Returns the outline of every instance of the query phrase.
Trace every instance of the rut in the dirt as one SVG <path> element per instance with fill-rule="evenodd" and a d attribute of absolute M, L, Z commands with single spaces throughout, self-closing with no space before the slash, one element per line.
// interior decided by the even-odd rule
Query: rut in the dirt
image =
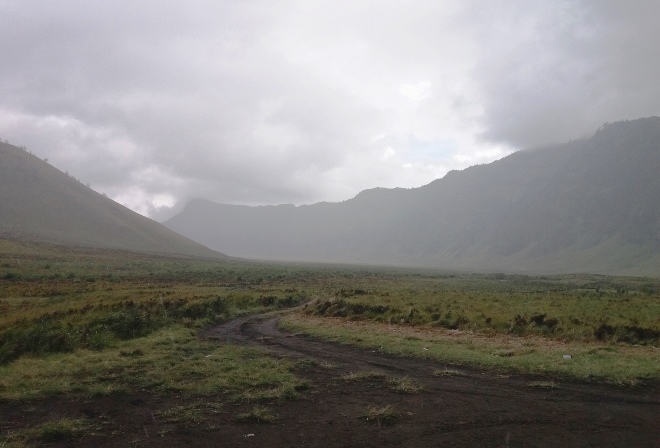
<path fill-rule="evenodd" d="M 409 412 L 414 415 L 414 426 L 418 429 L 416 442 L 404 446 L 435 446 L 440 442 L 455 446 L 660 446 L 660 389 L 657 384 L 634 389 L 606 385 L 563 381 L 553 390 L 541 390 L 527 387 L 534 378 L 521 375 L 504 375 L 467 368 L 462 369 L 463 376 L 438 377 L 433 373 L 446 367 L 443 363 L 425 359 L 393 356 L 382 352 L 329 342 L 302 335 L 292 335 L 277 328 L 277 317 L 250 316 L 209 329 L 205 336 L 224 342 L 264 346 L 275 355 L 299 358 L 312 358 L 340 366 L 334 373 L 336 378 L 345 373 L 363 370 L 376 370 L 395 377 L 406 377 L 422 385 L 425 391 L 405 405 L 416 407 Z M 343 388 L 336 383 L 328 384 L 316 385 L 320 393 L 311 400 L 319 400 L 319 406 L 336 398 L 322 395 L 336 393 Z M 371 398 L 364 394 L 364 406 L 368 405 Z M 349 397 L 352 403 L 361 397 Z M 311 418 L 311 410 L 304 418 Z"/>

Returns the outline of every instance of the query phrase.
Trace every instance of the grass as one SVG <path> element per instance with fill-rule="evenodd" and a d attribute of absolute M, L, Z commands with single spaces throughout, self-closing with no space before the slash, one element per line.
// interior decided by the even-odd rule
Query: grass
<path fill-rule="evenodd" d="M 330 369 L 337 366 L 306 360 L 296 362 L 272 358 L 255 349 L 205 341 L 197 336 L 201 329 L 245 314 L 282 309 L 310 301 L 302 313 L 285 317 L 281 323 L 290 329 L 342 342 L 376 348 L 389 353 L 418 356 L 458 365 L 472 365 L 488 369 L 546 374 L 629 384 L 660 378 L 660 304 L 660 279 L 584 275 L 536 277 L 508 275 L 453 274 L 430 270 L 219 261 L 56 246 L 0 239 L 0 399 L 18 401 L 36 400 L 54 396 L 91 397 L 135 392 L 185 396 L 185 404 L 163 411 L 162 418 L 193 425 L 217 412 L 225 401 L 255 404 L 299 397 L 311 385 L 293 373 L 313 365 Z M 342 380 L 381 381 L 405 394 L 420 391 L 419 385 L 373 372 L 355 372 Z M 48 427 L 40 433 L 14 432 L 13 444 L 38 440 Z M 85 422 L 59 421 L 73 433 Z M 459 370 L 447 369 L 437 375 L 459 375 Z M 9 444 L 6 434 L 0 444 Z"/>
<path fill-rule="evenodd" d="M 192 426 L 196 426 L 204 422 L 217 415 L 221 412 L 223 406 L 221 403 L 198 401 L 193 403 L 174 407 L 163 411 L 156 412 L 154 416 L 160 418 L 169 423 L 181 424 L 185 427 Z"/>
<path fill-rule="evenodd" d="M 544 277 L 533 277 L 517 275 L 466 275 L 419 274 L 399 277 L 384 276 L 378 283 L 367 280 L 354 283 L 355 287 L 335 290 L 332 298 L 318 300 L 307 308 L 306 312 L 312 316 L 332 317 L 400 325 L 430 326 L 453 330 L 536 336 L 565 341 L 607 341 L 633 344 L 660 345 L 660 281 L 653 279 L 613 277 L 590 275 L 571 275 Z"/>
<path fill-rule="evenodd" d="M 326 361 L 322 361 L 318 363 L 319 367 L 329 370 L 338 368 L 339 366 L 338 364 Z"/>
<path fill-rule="evenodd" d="M 302 332 L 338 342 L 359 345 L 373 349 L 378 348 L 392 354 L 421 357 L 446 362 L 502 371 L 514 371 L 525 373 L 558 375 L 583 380 L 602 380 L 622 384 L 637 384 L 644 381 L 660 379 L 660 350 L 650 346 L 633 346 L 626 344 L 575 341 L 563 342 L 541 337 L 488 334 L 481 334 L 473 332 L 461 332 L 431 327 L 417 327 L 348 320 L 339 318 L 322 318 L 300 313 L 282 318 L 280 322 L 282 326 L 293 331 Z M 567 352 L 573 356 L 570 360 L 562 359 Z"/>
<path fill-rule="evenodd" d="M 66 419 L 51 420 L 31 428 L 27 428 L 15 431 L 10 431 L 5 435 L 0 435 L 0 447 L 14 448 L 36 446 L 43 446 L 44 444 L 61 443 L 69 442 L 79 438 L 85 434 L 94 430 L 94 426 L 86 420 L 82 419 Z"/>
<path fill-rule="evenodd" d="M 77 350 L 72 353 L 51 355 L 37 358 L 25 357 L 5 366 L 0 366 L 0 398 L 11 400 L 24 400 L 53 395 L 68 394 L 81 394 L 85 396 L 103 395 L 145 390 L 155 393 L 183 393 L 193 395 L 220 394 L 233 401 L 252 401 L 264 399 L 284 399 L 296 396 L 309 385 L 295 376 L 292 372 L 294 365 L 291 361 L 265 356 L 261 350 L 231 345 L 221 345 L 199 340 L 193 332 L 183 326 L 173 326 L 144 337 L 122 342 L 117 347 L 101 351 Z"/>
<path fill-rule="evenodd" d="M 398 378 L 390 377 L 387 382 L 391 388 L 395 391 L 400 393 L 413 394 L 418 393 L 424 390 L 423 386 L 413 381 L 408 377 Z"/>
<path fill-rule="evenodd" d="M 340 379 L 344 381 L 358 381 L 379 380 L 383 380 L 387 378 L 387 376 L 381 372 L 375 371 L 365 370 L 361 370 L 363 371 L 350 372 L 341 376 Z"/>
<path fill-rule="evenodd" d="M 339 377 L 340 380 L 349 382 L 360 381 L 383 381 L 393 390 L 400 393 L 406 393 L 410 394 L 417 393 L 423 390 L 423 386 L 416 383 L 407 377 L 397 378 L 398 377 L 388 376 L 381 372 L 369 370 L 361 370 L 363 371 L 350 372 Z"/>
<path fill-rule="evenodd" d="M 274 277 L 280 278 L 282 269 L 261 267 L 251 264 L 171 258 L 115 251 L 100 251 L 31 244 L 21 244 L 5 240 L 0 241 L 0 287 L 0 365 L 9 363 L 24 356 L 41 356 L 53 353 L 70 353 L 77 349 L 102 350 L 118 346 L 122 341 L 143 337 L 161 329 L 176 325 L 199 328 L 248 313 L 289 307 L 307 300 L 306 292 L 293 288 L 288 284 L 273 284 Z"/>
<path fill-rule="evenodd" d="M 235 419 L 240 422 L 270 423 L 275 423 L 279 417 L 272 412 L 269 408 L 261 406 L 253 406 L 249 411 L 242 413 L 238 414 Z"/>
<path fill-rule="evenodd" d="M 400 417 L 400 413 L 391 405 L 386 405 L 382 406 L 377 406 L 369 407 L 364 413 L 360 414 L 359 418 L 368 422 L 369 423 L 375 423 L 379 426 L 384 425 L 389 426 L 397 423 Z"/>

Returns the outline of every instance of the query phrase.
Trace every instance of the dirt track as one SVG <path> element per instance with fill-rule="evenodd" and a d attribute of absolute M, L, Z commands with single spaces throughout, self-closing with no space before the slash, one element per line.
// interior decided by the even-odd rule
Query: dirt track
<path fill-rule="evenodd" d="M 220 413 L 210 415 L 201 423 L 169 423 L 158 412 L 194 402 L 199 399 L 177 394 L 156 394 L 146 391 L 90 397 L 71 395 L 17 403 L 0 401 L 0 431 L 35 425 L 54 418 L 83 418 L 95 423 L 96 429 L 74 440 L 63 440 L 48 446 L 105 447 L 146 446 L 169 447 L 191 446 L 204 447 L 421 447 L 660 447 L 660 384 L 630 389 L 597 384 L 561 382 L 552 390 L 529 388 L 529 382 L 540 379 L 513 375 L 504 377 L 491 372 L 461 369 L 464 376 L 434 376 L 433 371 L 447 367 L 432 361 L 399 357 L 287 333 L 277 329 L 276 318 L 271 315 L 242 318 L 210 329 L 202 336 L 225 342 L 262 346 L 277 356 L 312 359 L 320 362 L 300 362 L 296 374 L 308 380 L 311 386 L 299 399 L 261 403 L 277 413 L 278 419 L 274 424 L 240 423 L 234 416 L 251 408 L 255 403 L 224 403 Z M 415 394 L 397 393 L 382 379 L 344 382 L 341 375 L 361 370 L 375 370 L 394 377 L 406 377 L 424 386 L 424 390 Z M 370 407 L 394 406 L 400 418 L 393 426 L 365 421 L 359 417 Z M 219 397 L 208 396 L 203 400 L 216 401 Z"/>
<path fill-rule="evenodd" d="M 312 366 L 298 373 L 313 382 L 313 392 L 306 394 L 304 399 L 287 402 L 277 407 L 282 423 L 275 425 L 257 425 L 245 431 L 256 435 L 247 439 L 229 437 L 227 446 L 261 446 L 265 447 L 310 446 L 324 447 L 389 446 L 470 446 L 497 447 L 536 446 L 558 447 L 563 446 L 660 447 L 660 388 L 658 384 L 636 388 L 620 388 L 608 385 L 559 382 L 557 387 L 549 390 L 532 388 L 527 385 L 538 378 L 512 375 L 507 377 L 487 372 L 463 369 L 464 376 L 434 376 L 433 371 L 446 368 L 444 364 L 418 359 L 396 357 L 373 351 L 321 341 L 302 335 L 292 335 L 279 330 L 274 317 L 265 318 L 256 316 L 240 319 L 211 329 L 206 336 L 225 342 L 261 345 L 281 356 L 310 358 L 338 365 L 333 369 Z M 344 373 L 365 369 L 379 371 L 395 377 L 407 377 L 424 386 L 425 391 L 415 394 L 403 394 L 392 391 L 384 381 L 346 382 L 337 378 Z M 357 418 L 368 406 L 394 405 L 401 414 L 400 420 L 392 426 L 369 424 Z"/>

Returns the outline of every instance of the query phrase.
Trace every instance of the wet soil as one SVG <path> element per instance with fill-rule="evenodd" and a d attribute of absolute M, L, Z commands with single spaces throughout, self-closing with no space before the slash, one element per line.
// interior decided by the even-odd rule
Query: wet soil
<path fill-rule="evenodd" d="M 203 422 L 166 422 L 157 411 L 195 402 L 190 397 L 158 396 L 147 393 L 96 398 L 58 398 L 24 404 L 0 403 L 0 423 L 5 430 L 18 425 L 35 424 L 47 416 L 94 419 L 98 430 L 71 440 L 54 441 L 53 446 L 141 446 L 260 447 L 542 447 L 660 447 L 660 385 L 654 384 L 630 388 L 556 380 L 556 387 L 547 390 L 530 387 L 530 382 L 550 379 L 518 375 L 503 376 L 496 373 L 455 367 L 428 360 L 392 356 L 384 353 L 319 340 L 303 335 L 293 335 L 278 329 L 275 317 L 253 316 L 236 320 L 207 330 L 203 336 L 222 342 L 262 346 L 275 355 L 305 360 L 296 373 L 310 382 L 311 389 L 302 393 L 301 398 L 281 402 L 261 403 L 278 415 L 276 423 L 240 423 L 234 417 L 255 403 L 224 404 L 219 414 L 207 415 Z M 362 370 L 378 371 L 393 377 L 406 377 L 425 388 L 413 394 L 395 392 L 383 379 L 344 381 L 339 376 Z M 360 416 L 371 407 L 381 407 L 391 405 L 399 417 L 391 425 L 378 419 L 367 421 Z M 460 371 L 461 375 L 435 376 L 434 372 L 448 368 Z"/>

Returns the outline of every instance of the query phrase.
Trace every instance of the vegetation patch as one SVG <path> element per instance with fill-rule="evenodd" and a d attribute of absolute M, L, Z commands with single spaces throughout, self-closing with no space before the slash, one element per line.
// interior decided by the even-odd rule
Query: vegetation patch
<path fill-rule="evenodd" d="M 418 393 L 424 390 L 424 387 L 407 377 L 400 378 L 390 377 L 387 381 L 389 386 L 395 391 L 400 393 L 413 394 Z"/>
<path fill-rule="evenodd" d="M 296 377 L 292 372 L 294 366 L 293 362 L 268 356 L 260 350 L 232 345 L 221 345 L 199 340 L 190 329 L 180 326 L 173 326 L 156 332 L 148 336 L 122 342 L 115 348 L 102 351 L 78 350 L 70 354 L 56 354 L 40 358 L 21 358 L 6 366 L 0 366 L 0 398 L 12 400 L 30 399 L 49 395 L 79 393 L 87 395 L 100 395 L 141 390 L 147 390 L 157 393 L 173 392 L 200 395 L 219 394 L 233 401 L 267 399 L 285 399 L 297 396 L 298 392 L 309 387 L 307 382 Z M 138 356 L 132 356 L 136 353 L 144 353 Z"/>
<path fill-rule="evenodd" d="M 642 381 L 660 379 L 660 351 L 651 346 L 631 346 L 627 344 L 612 345 L 595 342 L 584 342 L 576 341 L 562 342 L 542 337 L 483 334 L 424 327 L 355 321 L 338 318 L 315 317 L 302 313 L 284 316 L 280 322 L 284 328 L 343 343 L 349 343 L 400 355 L 430 358 L 449 363 L 467 365 L 502 371 L 514 371 L 525 373 L 558 375 L 585 380 L 603 380 L 621 384 L 636 384 Z"/>
<path fill-rule="evenodd" d="M 67 444 L 75 441 L 87 434 L 95 430 L 95 428 L 89 421 L 82 419 L 68 419 L 64 419 L 52 420 L 36 426 L 15 431 L 10 431 L 5 434 L 0 434 L 0 446 L 15 447 L 40 446 L 54 444 Z"/>
<path fill-rule="evenodd" d="M 318 363 L 319 367 L 323 368 L 324 369 L 335 369 L 339 367 L 339 365 L 331 362 L 326 361 L 322 361 Z"/>
<path fill-rule="evenodd" d="M 410 394 L 417 393 L 423 390 L 423 386 L 406 377 L 399 378 L 397 377 L 389 376 L 381 372 L 368 370 L 361 370 L 363 371 L 350 372 L 340 377 L 342 381 L 352 382 L 355 381 L 383 381 L 393 390 L 400 393 L 408 393 Z"/>
<path fill-rule="evenodd" d="M 160 418 L 169 423 L 183 424 L 185 426 L 195 426 L 200 424 L 215 416 L 221 412 L 223 407 L 221 403 L 209 402 L 200 401 L 185 405 L 178 406 L 162 411 L 156 412 L 155 416 Z"/>
<path fill-rule="evenodd" d="M 382 352 L 440 360 L 447 364 L 476 366 L 497 371 L 512 371 L 632 384 L 660 377 L 660 283 L 659 279 L 576 275 L 548 276 L 453 274 L 435 270 L 253 263 L 234 260 L 220 261 L 57 246 L 0 239 L 0 399 L 26 408 L 32 405 L 26 401 L 58 396 L 74 399 L 123 394 L 150 394 L 168 397 L 166 409 L 153 410 L 168 432 L 173 425 L 194 426 L 213 419 L 228 403 L 259 406 L 299 396 L 312 385 L 294 373 L 303 369 L 337 367 L 311 358 L 297 362 L 268 356 L 263 350 L 206 341 L 198 336 L 206 327 L 248 314 L 279 310 L 306 303 L 302 312 L 282 318 L 281 323 L 291 330 L 345 343 L 361 345 Z M 34 423 L 2 430 L 0 445 L 43 444 L 52 443 L 68 445 L 96 429 L 86 420 L 65 420 Z M 403 393 L 419 392 L 420 386 L 405 378 L 394 379 L 382 373 L 366 371 L 344 375 L 342 381 L 374 381 Z M 437 369 L 436 376 L 460 375 L 460 369 Z M 369 421 L 386 422 L 377 416 Z"/>
<path fill-rule="evenodd" d="M 386 379 L 388 376 L 381 372 L 368 370 L 360 370 L 362 371 L 350 372 L 341 376 L 340 379 L 344 381 L 366 381 L 373 380 L 380 381 Z"/>
<path fill-rule="evenodd" d="M 403 276 L 379 282 L 378 287 L 365 282 L 361 288 L 342 288 L 330 299 L 318 299 L 305 309 L 307 314 L 320 317 L 335 317 L 400 325 L 428 326 L 450 330 L 470 331 L 521 336 L 540 336 L 561 341 L 606 341 L 631 344 L 656 345 L 660 344 L 660 301 L 656 291 L 660 283 L 642 279 L 598 276 L 570 275 L 550 277 L 534 277 L 518 275 L 428 275 Z M 360 294 L 351 293 L 359 289 Z"/>
<path fill-rule="evenodd" d="M 271 423 L 275 423 L 279 417 L 270 409 L 266 407 L 260 406 L 253 406 L 250 410 L 243 413 L 236 415 L 235 419 L 240 422 Z"/>

